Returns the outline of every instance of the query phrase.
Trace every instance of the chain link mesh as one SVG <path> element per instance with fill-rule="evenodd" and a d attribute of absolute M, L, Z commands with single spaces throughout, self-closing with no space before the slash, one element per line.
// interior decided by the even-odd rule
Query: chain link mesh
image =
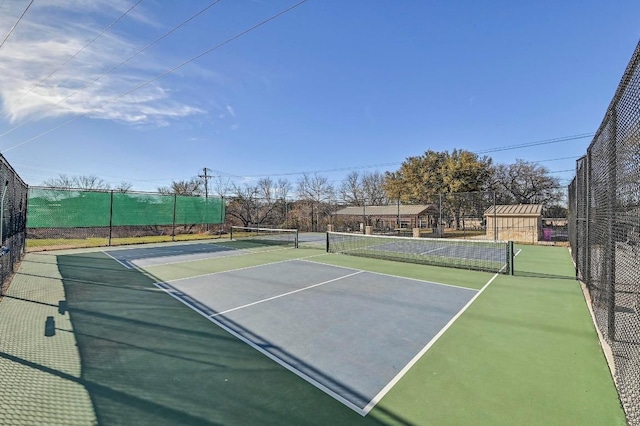
<path fill-rule="evenodd" d="M 0 286 L 4 295 L 4 288 L 15 269 L 17 264 L 22 258 L 25 252 L 27 199 L 27 186 L 8 163 L 2 155 L 0 155 L 0 195 L 1 199 L 0 230 Z"/>
<path fill-rule="evenodd" d="M 612 351 L 616 385 L 630 425 L 640 425 L 640 282 L 637 277 L 640 272 L 640 44 L 639 42 L 601 125 L 585 155 L 577 161 L 576 176 L 569 187 L 570 240 L 578 278 L 584 282 L 588 289 L 597 325 Z"/>
<path fill-rule="evenodd" d="M 210 225 L 223 225 L 225 220 L 225 199 L 194 196 L 169 195 L 154 193 L 126 192 L 30 187 L 28 199 L 28 233 L 30 250 L 80 246 L 97 246 L 119 244 L 114 239 L 125 239 L 120 243 L 129 243 L 142 242 L 144 237 L 157 237 L 155 241 L 173 240 L 177 234 L 207 233 Z"/>

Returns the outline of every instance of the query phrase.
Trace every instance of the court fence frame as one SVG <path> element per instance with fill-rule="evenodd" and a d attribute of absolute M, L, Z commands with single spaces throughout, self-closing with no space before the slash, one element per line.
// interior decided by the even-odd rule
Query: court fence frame
<path fill-rule="evenodd" d="M 584 156 L 576 161 L 576 175 L 569 186 L 569 237 L 572 255 L 576 268 L 576 277 L 584 283 L 597 327 L 611 352 L 610 363 L 617 389 L 630 425 L 640 425 L 640 283 L 636 277 L 640 268 L 640 41 L 629 63 L 601 124 Z"/>
<path fill-rule="evenodd" d="M 225 221 L 225 199 L 221 198 L 145 192 L 108 190 L 97 190 L 39 187 L 29 187 L 26 233 L 29 240 L 29 250 L 42 250 L 65 247 L 98 246 L 107 246 L 145 242 L 175 241 L 177 237 L 187 234 L 201 234 L 204 238 L 219 235 Z"/>
<path fill-rule="evenodd" d="M 0 154 L 0 196 L 0 295 L 4 294 L 5 289 L 26 252 L 26 225 L 28 186 L 20 177 L 4 157 Z"/>

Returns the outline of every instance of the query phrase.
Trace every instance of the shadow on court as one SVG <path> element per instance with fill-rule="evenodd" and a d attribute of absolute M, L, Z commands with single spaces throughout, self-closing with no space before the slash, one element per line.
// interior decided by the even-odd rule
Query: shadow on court
<path fill-rule="evenodd" d="M 172 425 L 201 424 L 206 425 L 225 424 L 383 424 L 370 415 L 363 417 L 237 339 L 194 311 L 155 287 L 153 277 L 127 269 L 102 253 L 58 256 L 58 268 L 63 280 L 67 309 L 70 315 L 81 358 L 82 368 L 81 382 L 89 392 L 100 424 Z M 384 412 L 385 416 L 398 424 L 407 424 L 398 413 Z"/>

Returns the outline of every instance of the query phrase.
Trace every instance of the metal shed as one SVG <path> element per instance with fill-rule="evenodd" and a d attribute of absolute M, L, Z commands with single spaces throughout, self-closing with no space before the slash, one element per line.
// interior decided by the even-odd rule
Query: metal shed
<path fill-rule="evenodd" d="M 498 205 L 489 207 L 484 213 L 486 224 L 487 237 L 492 239 L 513 241 L 527 243 L 535 243 L 541 239 L 542 231 L 542 213 L 543 205 L 539 204 L 518 204 L 516 205 Z"/>

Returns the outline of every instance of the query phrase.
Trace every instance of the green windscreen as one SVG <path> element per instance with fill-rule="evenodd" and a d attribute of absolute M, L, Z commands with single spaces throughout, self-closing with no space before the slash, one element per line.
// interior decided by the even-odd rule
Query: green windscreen
<path fill-rule="evenodd" d="M 181 196 L 146 193 L 127 193 L 103 191 L 86 191 L 40 188 L 30 188 L 27 217 L 28 228 L 106 227 L 111 226 L 192 224 L 224 224 L 225 211 L 224 200 L 219 198 L 208 198 L 193 196 Z"/>

